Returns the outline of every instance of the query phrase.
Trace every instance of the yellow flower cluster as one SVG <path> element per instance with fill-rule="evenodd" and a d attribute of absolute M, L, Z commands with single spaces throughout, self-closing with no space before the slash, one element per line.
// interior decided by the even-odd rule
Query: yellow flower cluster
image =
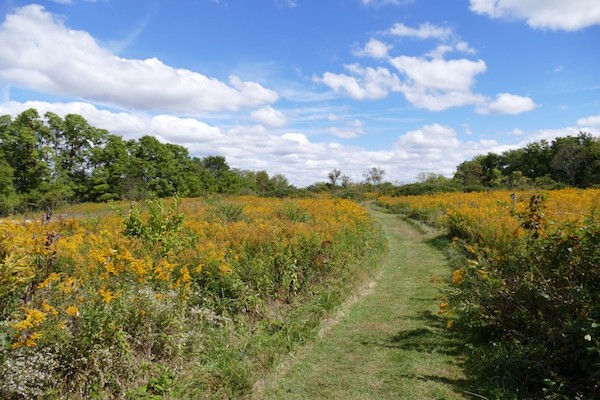
<path fill-rule="evenodd" d="M 412 216 L 421 216 L 430 223 L 448 226 L 452 230 L 461 236 L 492 245 L 503 241 L 512 236 L 522 234 L 519 221 L 511 215 L 511 210 L 522 212 L 527 208 L 530 197 L 538 192 L 531 191 L 514 192 L 506 191 L 494 191 L 477 193 L 447 193 L 432 195 L 397 197 L 379 197 L 379 203 L 385 207 L 406 213 Z M 545 218 L 549 221 L 579 223 L 589 214 L 591 210 L 600 206 L 600 189 L 565 189 L 548 192 L 548 199 L 546 203 Z"/>
<path fill-rule="evenodd" d="M 174 294 L 185 301 L 192 289 L 200 287 L 210 280 L 229 279 L 266 273 L 282 266 L 294 266 L 303 255 L 316 266 L 332 258 L 327 252 L 341 235 L 367 236 L 373 227 L 365 209 L 354 202 L 336 199 L 270 199 L 254 197 L 225 198 L 218 203 L 200 199 L 184 199 L 180 207 L 186 219 L 181 236 L 181 246 L 165 253 L 157 250 L 161 243 L 149 243 L 138 237 L 129 237 L 124 234 L 123 220 L 104 205 L 80 205 L 61 211 L 62 216 L 46 224 L 36 221 L 0 221 L 0 302 L 5 298 L 24 298 L 23 303 L 6 313 L 14 318 L 10 325 L 14 331 L 13 347 L 35 346 L 44 338 L 51 338 L 50 332 L 67 332 L 90 307 L 113 307 L 120 302 L 136 298 L 136 294 L 148 287 L 156 293 L 158 298 L 172 298 Z M 242 211 L 237 217 L 227 220 L 219 217 L 219 209 L 223 204 L 237 207 Z"/>

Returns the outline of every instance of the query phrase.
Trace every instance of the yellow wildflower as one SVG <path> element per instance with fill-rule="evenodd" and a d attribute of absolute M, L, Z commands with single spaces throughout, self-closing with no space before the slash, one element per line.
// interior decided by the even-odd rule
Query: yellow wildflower
<path fill-rule="evenodd" d="M 55 315 L 59 314 L 55 307 L 51 306 L 45 299 L 42 303 L 41 308 L 42 311 L 48 314 Z"/>
<path fill-rule="evenodd" d="M 60 274 L 53 272 L 42 282 L 38 285 L 38 288 L 45 288 L 49 287 L 52 283 L 60 280 L 61 278 L 61 274 Z"/>
<path fill-rule="evenodd" d="M 66 314 L 72 317 L 78 317 L 79 315 L 79 310 L 77 306 L 78 305 L 72 305 L 66 308 Z"/>
<path fill-rule="evenodd" d="M 226 275 L 230 274 L 232 271 L 230 266 L 226 263 L 221 263 L 219 267 L 219 270 L 221 274 Z"/>
<path fill-rule="evenodd" d="M 114 293 L 108 290 L 107 290 L 103 287 L 101 287 L 98 291 L 98 293 L 102 299 L 104 303 L 109 304 L 115 299 L 119 297 L 114 294 Z"/>
<path fill-rule="evenodd" d="M 456 284 L 460 284 L 463 281 L 464 277 L 464 272 L 462 268 L 455 269 L 452 275 L 452 282 Z"/>
<path fill-rule="evenodd" d="M 26 347 L 33 347 L 37 346 L 37 342 L 42 336 L 40 333 L 36 332 L 25 332 L 18 337 L 18 341 L 12 344 L 12 348 L 17 348 L 25 346 Z"/>
<path fill-rule="evenodd" d="M 67 277 L 59 286 L 59 287 L 63 292 L 65 294 L 70 294 L 73 290 L 75 286 L 75 278 L 73 277 Z"/>
<path fill-rule="evenodd" d="M 11 326 L 18 330 L 25 330 L 31 328 L 38 325 L 47 318 L 47 315 L 43 312 L 39 310 L 35 309 L 25 308 L 26 314 L 25 318 L 22 321 L 11 324 Z"/>

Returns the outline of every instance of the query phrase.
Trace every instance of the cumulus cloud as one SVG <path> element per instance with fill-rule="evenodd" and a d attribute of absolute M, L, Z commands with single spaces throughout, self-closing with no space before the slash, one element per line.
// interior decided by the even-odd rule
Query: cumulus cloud
<path fill-rule="evenodd" d="M 356 100 L 384 98 L 390 91 L 397 92 L 402 92 L 410 103 L 418 107 L 434 111 L 438 111 L 453 107 L 471 104 L 480 104 L 485 100 L 484 96 L 471 92 L 476 76 L 486 70 L 486 63 L 482 60 L 473 61 L 466 59 L 460 59 L 446 60 L 442 58 L 431 59 L 423 57 L 401 56 L 389 59 L 390 64 L 394 67 L 403 75 L 404 79 L 382 67 L 362 67 L 357 64 L 345 65 L 349 74 L 338 74 L 327 72 L 320 78 L 315 78 L 316 81 L 324 83 L 336 92 L 345 94 Z"/>
<path fill-rule="evenodd" d="M 582 118 L 577 121 L 577 125 L 583 127 L 593 127 L 600 128 L 600 114 L 596 115 L 590 116 L 583 118 Z"/>
<path fill-rule="evenodd" d="M 421 57 L 400 56 L 391 59 L 390 63 L 402 73 L 406 78 L 401 86 L 401 90 L 411 104 L 434 111 L 438 111 L 452 107 L 479 103 L 483 97 L 472 92 L 472 87 L 475 81 L 475 77 L 486 70 L 486 63 L 482 60 L 473 61 L 466 59 L 459 59 L 447 60 L 439 58 L 429 59 Z"/>
<path fill-rule="evenodd" d="M 537 106 L 531 98 L 507 93 L 499 93 L 494 101 L 490 101 L 478 107 L 476 111 L 480 114 L 517 114 L 533 110 Z"/>
<path fill-rule="evenodd" d="M 481 60 L 474 61 L 466 59 L 454 59 L 450 60 L 438 59 L 428 59 L 419 57 L 399 56 L 391 60 L 391 64 L 406 76 L 409 82 L 414 85 L 424 87 L 430 90 L 466 92 L 469 91 L 474 82 L 475 76 L 483 72 L 487 69 L 485 62 Z"/>
<path fill-rule="evenodd" d="M 155 58 L 141 60 L 118 57 L 99 45 L 95 39 L 86 32 L 68 29 L 60 18 L 46 11 L 40 5 L 28 5 L 7 16 L 0 29 L 0 80 L 7 84 L 43 92 L 69 96 L 123 108 L 158 110 L 192 114 L 204 111 L 238 110 L 245 107 L 254 107 L 273 103 L 279 98 L 277 93 L 254 82 L 242 81 L 238 76 L 231 76 L 228 83 L 185 69 L 178 69 L 167 65 Z"/>
<path fill-rule="evenodd" d="M 435 148 L 444 148 L 453 149 L 459 147 L 460 143 L 456 135 L 456 132 L 452 128 L 435 123 L 434 124 L 426 125 L 416 130 L 410 131 L 400 137 L 395 145 L 403 149 L 420 149 L 424 148 L 428 149 Z"/>
<path fill-rule="evenodd" d="M 394 36 L 403 37 L 408 37 L 420 39 L 433 39 L 444 40 L 450 38 L 453 34 L 453 29 L 446 27 L 441 27 L 428 23 L 421 24 L 418 28 L 413 28 L 401 23 L 395 23 L 387 33 Z"/>
<path fill-rule="evenodd" d="M 388 57 L 388 52 L 391 46 L 384 43 L 376 39 L 372 38 L 365 44 L 363 48 L 356 49 L 353 53 L 354 55 L 362 57 L 371 57 L 377 59 L 384 59 Z"/>
<path fill-rule="evenodd" d="M 285 115 L 280 111 L 275 109 L 270 106 L 267 106 L 251 112 L 251 117 L 258 122 L 265 125 L 275 127 L 281 127 L 287 125 L 287 119 Z"/>
<path fill-rule="evenodd" d="M 314 78 L 315 81 L 323 83 L 331 88 L 336 92 L 345 94 L 354 99 L 360 100 L 365 99 L 377 99 L 385 97 L 391 90 L 398 90 L 400 83 L 398 76 L 390 72 L 387 68 L 379 67 L 375 68 L 369 67 L 363 68 L 357 64 L 345 65 L 345 67 L 349 74 L 338 74 L 327 72 L 320 78 L 318 77 Z"/>
<path fill-rule="evenodd" d="M 388 52 L 392 47 L 372 37 L 364 47 L 352 52 L 357 56 L 369 56 L 377 59 L 384 59 L 399 72 L 395 73 L 383 67 L 364 67 L 357 64 L 345 65 L 346 70 L 350 73 L 339 74 L 327 72 L 314 80 L 328 86 L 336 92 L 344 94 L 356 100 L 382 98 L 393 92 L 403 93 L 407 101 L 417 107 L 435 111 L 440 111 L 448 108 L 469 105 L 480 105 L 486 101 L 485 96 L 472 92 L 476 76 L 488 70 L 484 60 L 472 60 L 465 58 L 447 59 L 443 58 L 447 53 L 456 52 L 472 55 L 477 53 L 467 42 L 460 39 L 451 28 L 425 23 L 416 28 L 410 27 L 401 23 L 397 23 L 383 34 L 422 39 L 435 39 L 441 43 L 423 56 L 414 56 L 402 55 L 391 58 Z"/>
<path fill-rule="evenodd" d="M 509 19 L 521 19 L 526 20 L 528 25 L 537 29 L 545 29 L 575 31 L 594 25 L 600 24 L 600 3 L 596 0 L 571 0 L 567 1 L 559 0 L 470 0 L 470 9 L 477 14 L 485 14 L 492 18 Z"/>

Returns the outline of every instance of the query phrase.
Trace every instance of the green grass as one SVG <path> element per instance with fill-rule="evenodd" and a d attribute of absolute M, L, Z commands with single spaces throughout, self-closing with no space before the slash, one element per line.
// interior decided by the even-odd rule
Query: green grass
<path fill-rule="evenodd" d="M 439 240 L 434 233 L 423 234 L 396 216 L 372 208 L 371 212 L 381 223 L 389 241 L 389 254 L 371 291 L 368 290 L 340 315 L 339 321 L 332 326 L 323 338 L 291 355 L 280 371 L 268 380 L 265 388 L 255 393 L 255 398 L 278 399 L 460 399 L 467 398 L 468 383 L 464 375 L 461 342 L 452 331 L 446 328 L 446 319 L 437 314 L 440 295 L 440 285 L 433 277 L 447 276 L 450 268 L 439 248 Z"/>

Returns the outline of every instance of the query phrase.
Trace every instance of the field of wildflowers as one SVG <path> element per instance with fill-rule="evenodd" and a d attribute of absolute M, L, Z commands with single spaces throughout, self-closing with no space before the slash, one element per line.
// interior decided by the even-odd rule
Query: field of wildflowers
<path fill-rule="evenodd" d="M 337 199 L 272 199 L 252 197 L 173 199 L 169 202 L 155 201 L 139 204 L 84 205 L 78 205 L 56 212 L 50 222 L 44 223 L 41 218 L 0 220 L 0 372 L 0 395 L 2 399 L 120 397 L 142 399 L 165 394 L 200 397 L 236 397 L 251 390 L 253 368 L 275 362 L 252 338 L 285 337 L 286 346 L 301 338 L 288 318 L 302 301 L 309 301 L 324 285 L 357 265 L 357 260 L 383 248 L 383 241 L 363 208 L 354 202 Z"/>
<path fill-rule="evenodd" d="M 518 399 L 522 398 L 577 399 L 600 398 L 600 189 L 564 189 L 550 192 L 519 192 L 459 193 L 378 199 L 380 204 L 407 217 L 445 228 L 454 241 L 452 254 L 455 269 L 449 279 L 450 289 L 441 302 L 441 312 L 449 317 L 449 324 L 469 334 L 472 357 L 469 369 L 481 384 L 481 392 L 490 398 Z"/>

